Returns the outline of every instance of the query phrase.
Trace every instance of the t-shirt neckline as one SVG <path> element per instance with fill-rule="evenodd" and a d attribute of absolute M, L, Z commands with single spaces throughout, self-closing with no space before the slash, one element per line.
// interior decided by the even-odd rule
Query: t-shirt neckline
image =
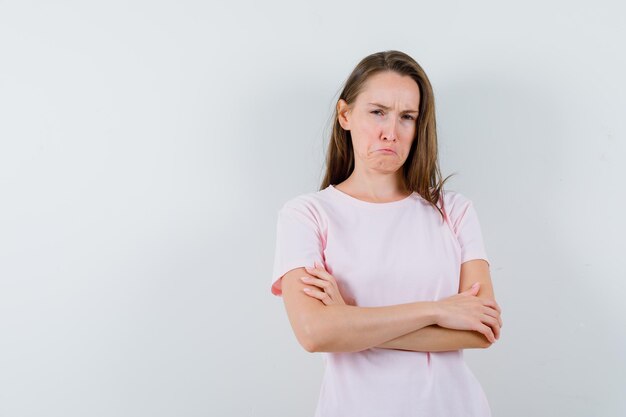
<path fill-rule="evenodd" d="M 416 193 L 412 192 L 409 196 L 399 200 L 388 202 L 378 203 L 370 202 L 358 199 L 337 189 L 331 184 L 328 187 L 331 191 L 333 195 L 335 195 L 344 200 L 363 207 L 369 207 L 384 208 L 400 206 L 405 204 L 411 201 Z"/>

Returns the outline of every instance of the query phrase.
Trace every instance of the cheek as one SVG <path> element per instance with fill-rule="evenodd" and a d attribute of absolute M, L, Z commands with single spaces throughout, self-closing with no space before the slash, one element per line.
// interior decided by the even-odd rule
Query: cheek
<path fill-rule="evenodd" d="M 370 149 L 374 146 L 378 137 L 378 128 L 375 124 L 365 120 L 360 121 L 355 125 L 359 126 L 353 128 L 351 132 L 353 148 L 359 155 L 366 155 Z"/>
<path fill-rule="evenodd" d="M 416 130 L 416 126 L 414 125 L 409 125 L 404 129 L 404 133 L 406 137 L 406 140 L 410 140 L 409 141 L 415 136 Z"/>
<path fill-rule="evenodd" d="M 367 157 L 373 149 L 376 149 L 377 145 L 377 141 L 376 136 L 369 132 L 365 132 L 361 131 L 357 139 L 353 141 L 353 147 L 355 152 L 364 157 Z"/>
<path fill-rule="evenodd" d="M 354 133 L 358 137 L 360 142 L 372 144 L 377 140 L 380 135 L 381 131 L 380 127 L 377 124 L 369 122 L 371 123 L 361 123 L 358 128 Z"/>

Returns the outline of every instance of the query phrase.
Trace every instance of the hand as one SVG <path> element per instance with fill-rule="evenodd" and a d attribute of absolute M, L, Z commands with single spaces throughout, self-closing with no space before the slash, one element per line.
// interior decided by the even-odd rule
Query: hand
<path fill-rule="evenodd" d="M 485 336 L 492 344 L 499 338 L 502 321 L 500 317 L 501 310 L 497 303 L 493 300 L 480 298 L 475 295 L 479 292 L 480 283 L 476 283 L 470 289 L 450 297 L 435 302 L 437 307 L 437 324 L 443 327 L 460 330 L 472 330 L 477 331 L 485 335 Z"/>
<path fill-rule="evenodd" d="M 305 267 L 306 271 L 317 278 L 313 278 L 306 276 L 302 277 L 302 282 L 306 284 L 321 288 L 321 290 L 305 287 L 304 290 L 305 294 L 320 300 L 326 305 L 346 305 L 346 304 L 338 288 L 337 282 L 333 276 L 325 270 L 324 266 L 315 262 L 315 268 Z"/>

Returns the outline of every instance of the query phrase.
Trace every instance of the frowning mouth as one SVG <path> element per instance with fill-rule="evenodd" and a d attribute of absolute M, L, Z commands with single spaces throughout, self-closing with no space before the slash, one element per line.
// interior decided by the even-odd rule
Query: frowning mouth
<path fill-rule="evenodd" d="M 391 149 L 387 148 L 382 148 L 384 149 L 379 149 L 374 152 L 379 152 L 385 154 L 396 154 L 396 152 Z"/>

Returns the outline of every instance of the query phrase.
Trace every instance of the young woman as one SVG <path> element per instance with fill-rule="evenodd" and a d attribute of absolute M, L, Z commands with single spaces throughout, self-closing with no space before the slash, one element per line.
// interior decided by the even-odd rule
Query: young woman
<path fill-rule="evenodd" d="M 370 54 L 359 63 L 348 78 L 335 108 L 333 130 L 326 158 L 327 171 L 319 191 L 303 194 L 286 202 L 278 213 L 277 238 L 271 292 L 282 297 L 293 330 L 299 343 L 309 352 L 324 352 L 326 366 L 315 417 L 335 417 L 491 416 L 485 393 L 463 359 L 463 348 L 487 348 L 500 337 L 501 309 L 495 301 L 489 267 L 477 214 L 470 200 L 458 192 L 444 190 L 439 169 L 433 91 L 425 72 L 411 57 L 397 50 Z"/>

